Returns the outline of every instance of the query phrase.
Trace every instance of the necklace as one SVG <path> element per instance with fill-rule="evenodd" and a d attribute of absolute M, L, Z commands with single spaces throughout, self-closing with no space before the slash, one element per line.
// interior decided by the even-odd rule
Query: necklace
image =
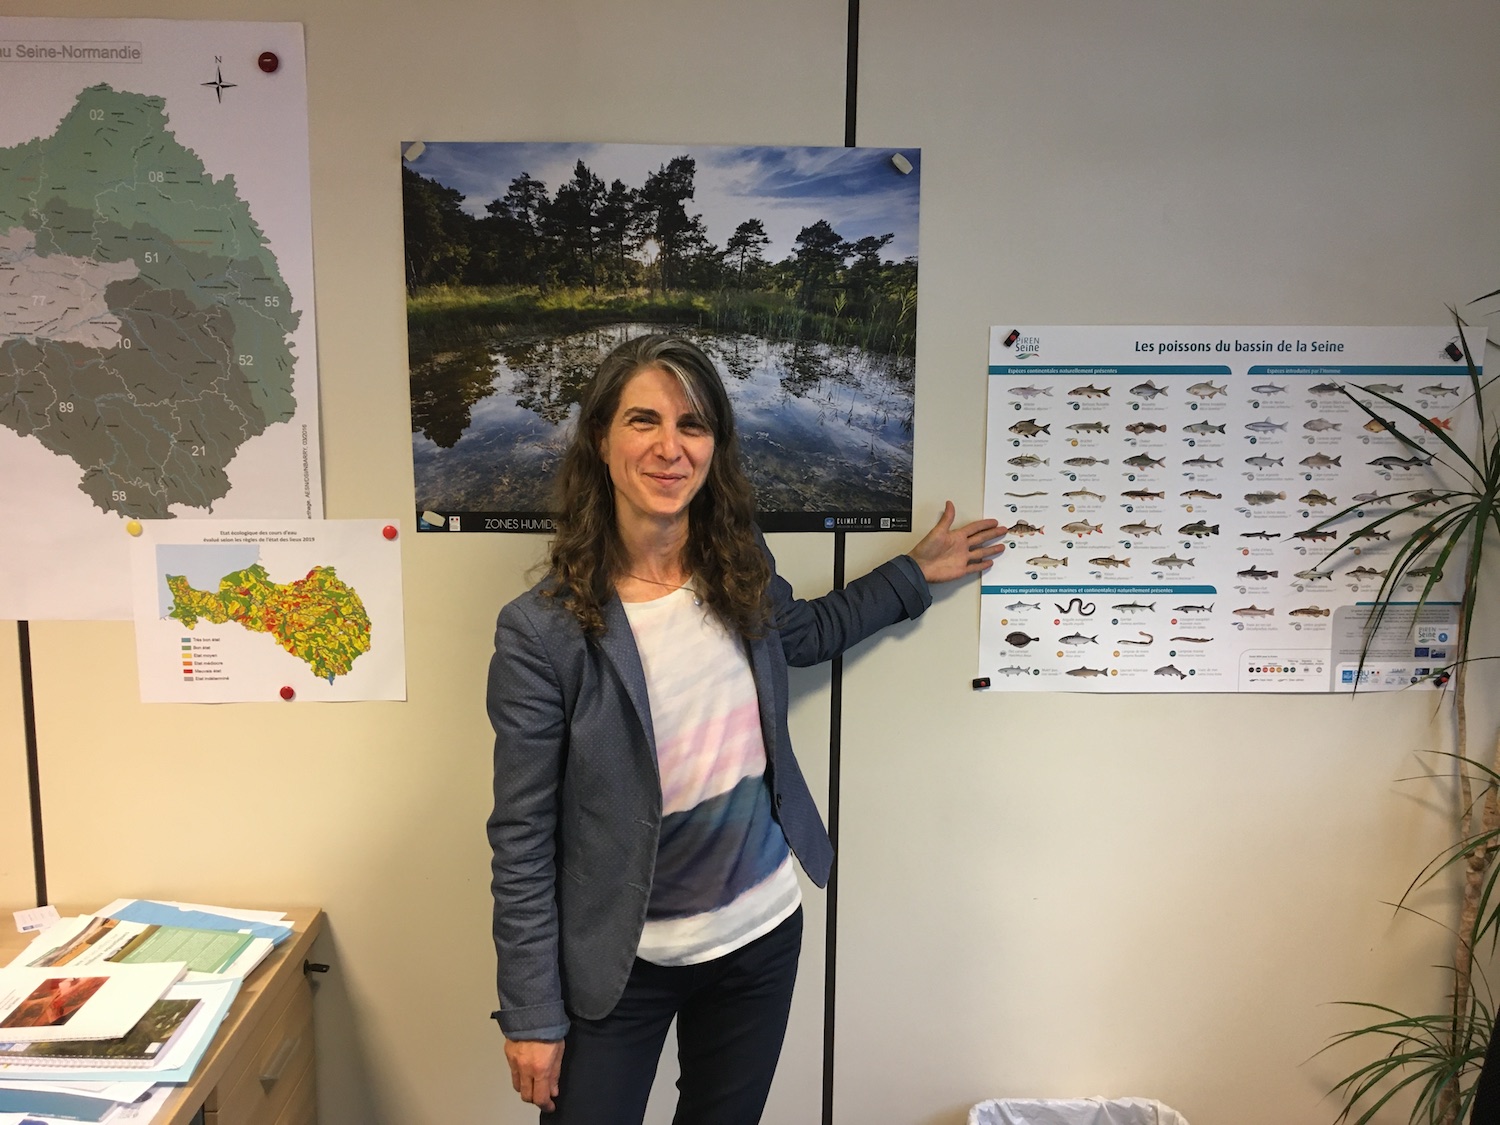
<path fill-rule="evenodd" d="M 688 583 L 676 584 L 653 579 L 625 572 L 623 576 L 666 588 L 672 591 L 691 589 L 691 579 Z M 703 606 L 703 598 L 694 590 L 692 596 L 693 604 L 699 607 Z"/>

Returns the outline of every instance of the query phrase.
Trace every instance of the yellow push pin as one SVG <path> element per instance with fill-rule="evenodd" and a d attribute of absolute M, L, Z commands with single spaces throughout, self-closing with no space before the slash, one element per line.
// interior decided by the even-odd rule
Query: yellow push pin
<path fill-rule="evenodd" d="M 139 537 L 143 531 L 143 525 L 137 520 L 132 519 L 127 521 L 125 528 L 128 534 L 134 537 Z"/>

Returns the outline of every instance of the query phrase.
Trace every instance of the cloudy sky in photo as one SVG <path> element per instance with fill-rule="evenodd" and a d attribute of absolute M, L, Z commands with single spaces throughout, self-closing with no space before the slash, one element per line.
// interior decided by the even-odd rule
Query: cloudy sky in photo
<path fill-rule="evenodd" d="M 483 217 L 486 204 L 505 195 L 512 181 L 524 172 L 543 182 L 550 194 L 570 178 L 580 158 L 607 186 L 618 178 L 631 188 L 640 188 L 647 176 L 680 155 L 696 160 L 695 197 L 686 204 L 689 215 L 701 215 L 711 241 L 721 249 L 740 222 L 760 218 L 772 243 L 762 252 L 767 260 L 779 260 L 791 253 L 799 230 L 823 218 L 847 241 L 890 233 L 896 236 L 881 254 L 887 262 L 917 256 L 920 150 L 824 147 L 715 146 L 498 142 L 428 142 L 419 158 L 405 162 L 412 170 L 463 193 L 465 211 Z M 913 165 L 911 174 L 903 174 L 890 161 L 898 151 Z"/>

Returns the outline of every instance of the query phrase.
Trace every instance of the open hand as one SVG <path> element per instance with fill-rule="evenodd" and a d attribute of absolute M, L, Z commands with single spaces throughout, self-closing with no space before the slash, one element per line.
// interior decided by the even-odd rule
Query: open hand
<path fill-rule="evenodd" d="M 942 583 L 987 570 L 993 565 L 993 559 L 1004 551 L 1004 545 L 999 541 L 1009 530 L 994 519 L 981 519 L 954 529 L 955 508 L 952 502 L 947 501 L 942 515 L 934 526 L 909 553 L 929 583 Z"/>

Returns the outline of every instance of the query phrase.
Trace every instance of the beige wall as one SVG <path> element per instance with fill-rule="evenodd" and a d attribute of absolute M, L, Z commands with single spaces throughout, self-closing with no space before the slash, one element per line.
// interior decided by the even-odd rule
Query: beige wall
<path fill-rule="evenodd" d="M 508 1092 L 493 1025 L 485 841 L 489 765 L 481 692 L 495 608 L 522 589 L 539 540 L 418 535 L 413 532 L 396 144 L 407 138 L 840 144 L 843 132 L 844 3 L 756 0 L 741 3 L 224 2 L 67 0 L 70 14 L 304 20 L 307 36 L 327 515 L 402 518 L 410 702 L 317 707 L 145 707 L 138 703 L 129 625 L 37 622 L 33 627 L 50 887 L 59 902 L 151 894 L 265 905 L 318 902 L 331 917 L 318 1008 L 322 1121 L 331 1125 L 532 1121 Z M 979 597 L 973 587 L 945 592 L 926 621 L 866 646 L 847 668 L 836 1119 L 952 1125 L 982 1097 L 1098 1093 L 1161 1096 L 1199 1125 L 1327 1121 L 1333 1061 L 1305 1061 L 1349 1017 L 1327 1003 L 1343 997 L 1432 1004 L 1440 989 L 1433 932 L 1383 908 L 1441 842 L 1440 788 L 1398 784 L 1435 739 L 1428 699 L 991 697 L 971 695 Z M 1500 39 L 1500 9 L 1489 3 L 1063 3 L 863 0 L 859 142 L 923 147 L 922 291 L 916 482 L 919 523 L 951 496 L 968 513 L 981 503 L 986 327 L 992 323 L 1435 323 L 1449 302 L 1500 286 L 1498 83 L 1481 51 Z M 822 904 L 815 896 L 794 1025 L 768 1122 L 819 1120 Z M 800 675 L 794 730 L 816 789 L 825 773 L 826 673 Z M 0 654 L 0 846 L 11 852 L 13 663 Z M 818 537 L 779 537 L 773 547 L 806 593 L 829 581 L 832 545 Z M 897 536 L 851 538 L 851 573 L 908 544 Z M 0 14 L 41 14 L 42 5 L 0 0 Z"/>

